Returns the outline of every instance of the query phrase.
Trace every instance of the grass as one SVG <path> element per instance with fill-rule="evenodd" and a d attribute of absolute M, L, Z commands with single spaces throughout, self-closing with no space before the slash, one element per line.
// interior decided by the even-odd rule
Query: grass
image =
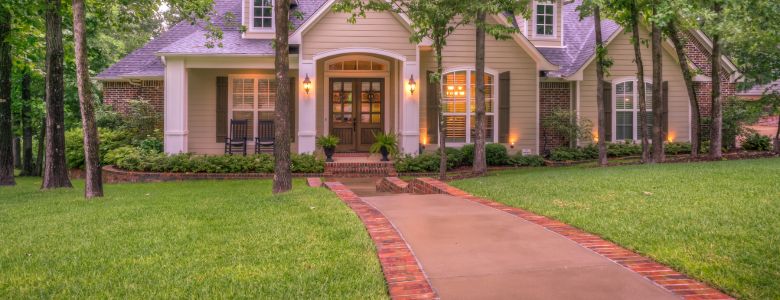
<path fill-rule="evenodd" d="M 0 298 L 269 298 L 273 299 L 346 298 L 375 299 L 387 298 L 387 292 L 374 247 L 359 219 L 328 190 L 304 187 L 303 181 L 296 181 L 294 191 L 279 197 L 271 196 L 271 181 L 210 181 L 146 184 L 107 185 L 105 198 L 92 201 L 83 200 L 83 182 L 76 180 L 77 189 L 39 192 L 39 179 L 19 178 L 16 187 L 0 188 Z"/>
<path fill-rule="evenodd" d="M 780 299 L 780 158 L 705 163 L 648 165 L 604 168 L 557 168 L 529 169 L 499 172 L 487 177 L 456 181 L 453 185 L 478 195 L 554 218 L 599 235 L 713 285 L 737 297 L 747 299 Z"/>

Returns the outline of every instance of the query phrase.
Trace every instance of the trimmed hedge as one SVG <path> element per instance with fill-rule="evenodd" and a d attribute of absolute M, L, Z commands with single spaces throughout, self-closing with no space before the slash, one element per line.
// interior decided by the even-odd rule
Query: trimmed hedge
<path fill-rule="evenodd" d="M 487 144 L 485 149 L 486 151 L 486 158 L 488 166 L 540 166 L 544 165 L 544 161 L 542 157 L 538 156 L 524 156 L 520 154 L 510 157 L 505 146 L 500 144 Z M 439 172 L 439 155 L 436 151 L 435 153 L 424 153 L 416 156 L 408 155 L 403 155 L 396 158 L 395 163 L 395 167 L 398 172 Z M 446 148 L 448 169 L 455 169 L 461 167 L 469 167 L 473 165 L 474 151 L 474 144 L 469 144 L 459 149 L 455 148 Z"/>
<path fill-rule="evenodd" d="M 109 152 L 106 161 L 120 169 L 131 171 L 187 173 L 272 173 L 274 169 L 274 158 L 268 154 L 260 154 L 244 156 L 236 155 L 222 155 L 206 156 L 194 155 L 190 153 L 173 155 L 140 149 L 135 147 L 122 147 Z M 295 173 L 324 173 L 325 161 L 314 156 L 306 154 L 291 154 L 292 161 L 291 170 Z"/>
<path fill-rule="evenodd" d="M 553 161 L 576 161 L 598 159 L 598 147 L 595 143 L 584 147 L 578 148 L 563 147 L 552 150 L 548 158 Z M 641 144 L 628 142 L 624 143 L 607 143 L 607 153 L 609 157 L 615 158 L 633 156 L 640 156 L 642 152 Z M 688 154 L 691 152 L 691 144 L 686 142 L 675 142 L 671 143 L 665 143 L 664 152 L 669 155 Z"/>

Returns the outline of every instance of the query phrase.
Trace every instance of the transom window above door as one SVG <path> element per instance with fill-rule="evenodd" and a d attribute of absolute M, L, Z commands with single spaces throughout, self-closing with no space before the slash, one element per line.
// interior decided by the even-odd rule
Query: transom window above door
<path fill-rule="evenodd" d="M 386 71 L 387 67 L 385 63 L 366 59 L 348 59 L 344 60 L 330 63 L 329 62 L 327 70 L 330 71 Z"/>
<path fill-rule="evenodd" d="M 252 10 L 252 26 L 254 29 L 265 30 L 270 30 L 274 28 L 273 9 L 273 0 L 253 0 Z"/>
<path fill-rule="evenodd" d="M 473 70 L 462 70 L 443 74 L 442 82 L 442 108 L 447 130 L 447 143 L 463 144 L 473 143 L 476 137 L 476 72 Z M 486 142 L 493 142 L 497 140 L 497 127 L 495 108 L 496 108 L 497 90 L 496 83 L 493 75 L 486 73 L 485 78 L 486 132 Z"/>
<path fill-rule="evenodd" d="M 641 134 L 639 118 L 641 114 L 639 106 L 639 94 L 637 86 L 637 81 L 626 81 L 615 83 L 613 99 L 614 107 L 613 113 L 614 123 L 614 138 L 616 141 L 627 140 L 641 140 Z M 653 121 L 652 104 L 652 92 L 653 84 L 649 82 L 645 82 L 646 113 L 647 119 L 648 131 L 652 132 Z"/>

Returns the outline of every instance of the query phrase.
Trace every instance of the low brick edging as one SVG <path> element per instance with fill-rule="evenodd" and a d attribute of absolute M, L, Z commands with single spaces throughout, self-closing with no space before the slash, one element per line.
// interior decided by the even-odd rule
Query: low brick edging
<path fill-rule="evenodd" d="M 307 180 L 307 185 L 310 187 L 322 187 L 323 184 L 321 178 L 317 177 L 308 177 Z"/>
<path fill-rule="evenodd" d="M 221 180 L 244 179 L 264 179 L 273 178 L 274 173 L 189 173 L 143 172 L 129 171 L 118 169 L 112 166 L 105 166 L 102 170 L 102 175 L 104 183 L 139 183 L 162 182 L 194 180 Z M 321 177 L 323 174 L 299 173 L 293 173 L 292 176 L 297 178 L 310 177 Z"/>
<path fill-rule="evenodd" d="M 385 177 L 376 182 L 376 190 L 379 192 L 404 193 L 407 192 L 408 183 L 404 181 L 397 177 Z"/>
<path fill-rule="evenodd" d="M 429 281 L 408 245 L 397 230 L 384 215 L 375 208 L 369 205 L 347 187 L 338 182 L 326 182 L 325 186 L 332 191 L 354 211 L 364 224 L 375 245 L 379 259 L 388 287 L 389 294 L 392 299 L 438 299 L 437 295 L 431 286 Z"/>
<path fill-rule="evenodd" d="M 532 213 L 519 208 L 511 207 L 497 202 L 474 196 L 464 191 L 432 178 L 418 178 L 409 183 L 409 191 L 420 194 L 445 194 L 461 198 L 491 207 L 500 210 L 541 226 L 566 238 L 642 276 L 668 291 L 687 300 L 712 299 L 735 299 L 718 290 L 678 272 L 649 258 L 640 255 L 597 236 L 586 232 L 559 221 Z"/>

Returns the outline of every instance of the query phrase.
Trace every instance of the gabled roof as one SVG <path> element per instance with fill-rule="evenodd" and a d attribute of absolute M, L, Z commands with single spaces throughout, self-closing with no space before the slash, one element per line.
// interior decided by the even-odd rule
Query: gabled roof
<path fill-rule="evenodd" d="M 272 40 L 248 39 L 243 39 L 241 31 L 237 27 L 226 24 L 223 16 L 227 13 L 231 13 L 237 18 L 239 23 L 242 16 L 242 2 L 238 0 L 214 0 L 214 7 L 217 14 L 212 17 L 212 22 L 223 30 L 222 47 L 206 47 L 207 40 L 206 35 L 207 31 L 199 24 L 194 25 L 184 21 L 174 26 L 142 47 L 134 51 L 110 67 L 99 74 L 96 78 L 100 80 L 115 80 L 127 78 L 162 77 L 164 73 L 164 65 L 159 55 L 268 55 L 273 54 Z M 305 22 L 327 0 L 298 0 L 293 9 L 299 11 L 303 14 L 303 20 L 295 17 L 289 18 L 295 29 Z"/>

